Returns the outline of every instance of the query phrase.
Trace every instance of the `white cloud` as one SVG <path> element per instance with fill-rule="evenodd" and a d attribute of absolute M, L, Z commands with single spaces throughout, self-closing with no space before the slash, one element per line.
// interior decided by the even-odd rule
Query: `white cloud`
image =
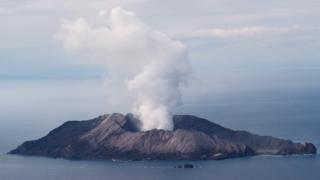
<path fill-rule="evenodd" d="M 302 29 L 301 27 L 294 25 L 295 26 L 285 27 L 275 27 L 255 26 L 244 27 L 230 28 L 214 28 L 200 29 L 184 35 L 184 37 L 189 38 L 187 37 L 194 38 L 223 38 L 244 37 L 250 37 L 266 35 L 270 35 L 285 34 L 289 33 L 296 32 Z"/>
<path fill-rule="evenodd" d="M 94 0 L 90 1 L 84 0 L 22 0 L 24 1 L 18 0 L 4 0 L 0 2 L 0 15 L 24 14 L 33 13 L 38 13 L 40 12 L 44 14 L 57 13 L 74 14 L 76 13 L 77 15 L 89 12 L 97 11 L 99 9 L 110 9 L 115 6 L 123 6 L 128 7 L 139 2 L 145 0 Z"/>
<path fill-rule="evenodd" d="M 286 76 L 288 71 L 280 71 L 276 75 L 273 70 L 264 73 L 267 69 L 275 67 L 320 67 L 319 54 L 320 41 L 319 30 L 319 21 L 320 13 L 319 8 L 320 0 L 280 0 L 260 1 L 238 0 L 176 0 L 172 1 L 164 0 L 22 0 L 0 0 L 0 20 L 1 24 L 0 33 L 0 71 L 14 76 L 22 73 L 26 74 L 22 81 L 27 84 L 23 87 L 14 87 L 8 91 L 9 95 L 2 93 L 3 104 L 2 113 L 6 113 L 10 117 L 13 113 L 26 110 L 24 102 L 29 103 L 38 98 L 43 97 L 43 101 L 35 104 L 41 104 L 40 111 L 46 114 L 45 109 L 56 109 L 49 115 L 72 114 L 84 119 L 83 114 L 89 112 L 93 116 L 102 113 L 117 111 L 126 112 L 132 102 L 125 102 L 129 97 L 125 84 L 121 84 L 121 88 L 117 88 L 113 81 L 107 84 L 106 89 L 99 83 L 74 86 L 75 82 L 58 83 L 47 89 L 40 89 L 30 83 L 29 76 L 34 74 L 47 76 L 46 72 L 54 78 L 62 78 L 58 75 L 63 68 L 71 77 L 87 78 L 87 73 L 82 70 L 93 71 L 84 66 L 78 64 L 77 57 L 73 58 L 56 50 L 56 45 L 52 40 L 52 35 L 59 26 L 59 19 L 63 17 L 69 19 L 81 17 L 85 18 L 84 24 L 89 26 L 94 31 L 107 25 L 98 21 L 105 20 L 104 15 L 108 15 L 112 7 L 117 6 L 133 11 L 151 26 L 176 38 L 182 37 L 193 38 L 185 41 L 189 45 L 191 58 L 195 74 L 204 84 L 195 86 L 196 92 L 184 98 L 196 98 L 200 91 L 211 92 L 228 90 L 237 92 L 241 89 L 258 89 L 286 87 L 291 83 L 297 84 L 291 88 L 301 88 L 306 83 L 318 84 L 314 77 L 318 77 L 319 71 L 299 71 L 293 70 L 291 75 L 281 81 L 281 76 Z M 128 61 L 123 65 L 119 64 L 121 75 L 137 65 L 135 61 Z M 108 65 L 90 56 L 87 63 L 95 63 L 96 68 Z M 25 90 L 34 86 L 33 95 L 18 92 L 19 88 Z M 66 86 L 71 87 L 64 97 L 56 92 L 65 92 Z M 58 95 L 62 100 L 55 106 L 49 107 L 58 99 Z M 253 72 L 249 75 L 242 75 L 238 71 Z M 69 111 L 75 106 L 79 106 L 79 111 Z M 107 39 L 97 37 L 97 43 Z M 47 95 L 39 95 L 39 92 L 51 92 Z M 96 18 L 97 12 L 102 9 L 100 17 Z M 68 22 L 70 26 L 77 22 Z M 55 97 L 50 101 L 46 97 Z M 46 80 L 51 85 L 53 80 Z M 7 86 L 2 84 L 1 90 Z M 301 74 L 301 80 L 296 78 Z M 69 118 L 58 117 L 62 120 Z M 28 103 L 27 107 L 34 107 Z M 20 107 L 17 112 L 15 106 Z M 217 41 L 213 38 L 222 38 Z M 294 28 L 293 24 L 299 25 Z M 240 39 L 235 37 L 246 37 Z M 113 66 L 118 62 L 114 61 Z M 106 99 L 106 104 L 102 103 Z M 108 56 L 107 60 L 112 59 Z"/>

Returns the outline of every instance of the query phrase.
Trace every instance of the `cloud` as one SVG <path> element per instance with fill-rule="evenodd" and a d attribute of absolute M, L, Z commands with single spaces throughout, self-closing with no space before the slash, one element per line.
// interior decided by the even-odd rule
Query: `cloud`
<path fill-rule="evenodd" d="M 46 15 L 51 14 L 57 15 L 57 14 L 86 14 L 97 10 L 103 8 L 107 9 L 111 9 L 112 7 L 121 5 L 127 7 L 145 0 L 94 0 L 90 1 L 84 0 L 22 0 L 24 1 L 18 0 L 2 0 L 0 3 L 0 15 L 7 15 L 37 13 L 42 13 Z"/>
<path fill-rule="evenodd" d="M 185 37 L 196 38 L 224 38 L 245 37 L 250 37 L 266 35 L 270 35 L 285 34 L 295 32 L 301 30 L 301 27 L 294 25 L 296 26 L 284 27 L 275 27 L 255 26 L 244 27 L 230 28 L 214 28 L 200 29 L 189 33 L 184 35 Z"/>
<path fill-rule="evenodd" d="M 143 22 L 133 13 L 119 7 L 111 9 L 110 17 L 105 18 L 105 24 L 95 26 L 90 24 L 84 19 L 79 19 L 73 22 L 65 21 L 62 25 L 61 30 L 56 37 L 63 43 L 66 50 L 87 56 L 87 63 L 103 66 L 109 71 L 118 76 L 122 81 L 126 82 L 128 90 L 135 96 L 136 100 L 133 108 L 133 112 L 138 118 L 142 120 L 142 130 L 159 129 L 164 129 L 169 130 L 173 128 L 172 117 L 172 110 L 182 103 L 180 87 L 187 82 L 191 72 L 191 68 L 188 59 L 187 49 L 183 43 L 171 39 L 165 34 L 154 30 Z M 100 11 L 100 15 L 104 16 L 106 12 Z"/>

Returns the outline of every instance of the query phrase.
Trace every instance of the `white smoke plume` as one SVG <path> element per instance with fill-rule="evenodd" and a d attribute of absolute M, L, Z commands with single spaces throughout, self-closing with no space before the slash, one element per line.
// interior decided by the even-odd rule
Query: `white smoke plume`
<path fill-rule="evenodd" d="M 57 36 L 63 43 L 66 50 L 83 54 L 89 55 L 90 61 L 97 62 L 101 65 L 105 66 L 108 70 L 119 74 L 126 83 L 127 87 L 136 97 L 136 102 L 132 110 L 135 116 L 142 121 L 142 125 L 141 130 L 159 129 L 172 130 L 173 126 L 172 119 L 172 109 L 178 106 L 182 103 L 181 98 L 181 88 L 187 81 L 191 73 L 191 68 L 188 59 L 187 50 L 184 44 L 178 41 L 171 39 L 166 35 L 153 29 L 138 19 L 134 13 L 126 11 L 119 7 L 111 9 L 110 16 L 106 17 L 105 16 L 109 14 L 104 11 L 100 11 L 99 14 L 106 18 L 103 24 L 95 26 L 89 24 L 83 19 L 79 19 L 73 22 L 64 22 Z"/>

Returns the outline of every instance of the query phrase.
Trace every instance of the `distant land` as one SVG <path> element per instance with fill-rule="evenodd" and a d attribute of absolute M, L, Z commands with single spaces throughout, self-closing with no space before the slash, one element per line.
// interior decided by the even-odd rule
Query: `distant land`
<path fill-rule="evenodd" d="M 124 160 L 128 161 L 133 160 L 215 160 L 248 156 L 261 155 L 267 154 L 274 155 L 311 154 L 316 154 L 317 150 L 315 146 L 311 143 L 295 143 L 291 141 L 268 136 L 263 136 L 252 134 L 246 131 L 236 131 L 224 127 L 205 119 L 190 115 L 177 115 L 173 116 L 174 129 L 170 131 L 155 129 L 148 131 L 139 131 L 137 124 L 139 122 L 130 114 L 125 115 L 117 113 L 100 116 L 92 120 L 80 121 L 70 121 L 53 130 L 47 135 L 37 140 L 25 142 L 8 153 L 15 154 L 59 158 L 83 160 Z"/>

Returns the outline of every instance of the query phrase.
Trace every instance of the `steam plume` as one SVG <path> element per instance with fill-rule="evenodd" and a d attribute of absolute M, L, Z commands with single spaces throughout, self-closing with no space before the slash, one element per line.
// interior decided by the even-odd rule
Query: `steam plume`
<path fill-rule="evenodd" d="M 183 43 L 171 39 L 166 35 L 160 32 L 154 30 L 139 20 L 134 13 L 126 11 L 119 7 L 111 9 L 110 17 L 106 17 L 105 24 L 97 26 L 93 26 L 89 24 L 83 19 L 79 19 L 73 22 L 64 22 L 58 35 L 58 37 L 63 43 L 66 50 L 87 54 L 94 59 L 94 62 L 104 66 L 110 70 L 119 73 L 126 83 L 127 87 L 136 97 L 136 101 L 133 108 L 133 114 L 142 121 L 142 130 L 159 129 L 171 130 L 173 126 L 171 112 L 174 107 L 178 106 L 182 103 L 180 89 L 183 84 L 185 84 L 190 76 L 191 70 L 187 55 L 187 49 Z M 103 16 L 107 13 L 98 13 Z"/>

